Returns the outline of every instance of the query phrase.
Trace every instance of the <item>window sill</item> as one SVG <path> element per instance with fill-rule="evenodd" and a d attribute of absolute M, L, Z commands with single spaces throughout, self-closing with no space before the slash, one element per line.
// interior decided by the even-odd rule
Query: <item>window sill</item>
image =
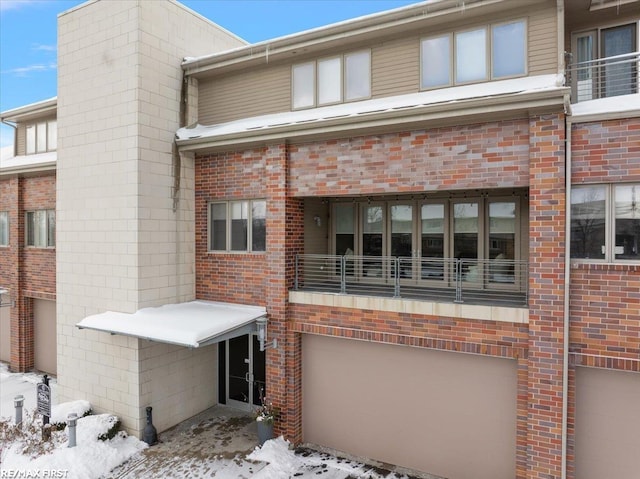
<path fill-rule="evenodd" d="M 640 272 L 640 262 L 634 262 L 630 261 L 626 262 L 618 261 L 620 262 L 599 262 L 584 260 L 571 260 L 571 269 L 577 269 L 593 271 L 623 271 Z"/>

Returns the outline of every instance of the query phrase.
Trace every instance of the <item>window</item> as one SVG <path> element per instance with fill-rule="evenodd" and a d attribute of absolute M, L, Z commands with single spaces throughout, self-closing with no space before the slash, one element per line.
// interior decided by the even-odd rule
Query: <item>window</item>
<path fill-rule="evenodd" d="M 470 198 L 434 198 L 426 199 L 398 198 L 394 200 L 360 201 L 335 202 L 332 206 L 332 251 L 339 256 L 364 256 L 356 272 L 371 278 L 380 277 L 390 264 L 384 257 L 400 258 L 400 276 L 403 280 L 426 281 L 448 281 L 454 272 L 453 265 L 457 259 L 464 263 L 465 281 L 477 283 L 482 280 L 491 287 L 510 288 L 516 283 L 522 247 L 521 240 L 521 205 L 525 191 L 507 196 L 481 196 Z"/>
<path fill-rule="evenodd" d="M 323 104 L 336 103 L 342 101 L 342 81 L 341 58 L 332 58 L 318 61 L 318 103 Z"/>
<path fill-rule="evenodd" d="M 370 77 L 371 73 L 370 56 L 370 51 L 366 51 L 345 55 L 345 65 L 345 100 L 356 100 L 370 97 L 371 93 L 371 84 Z"/>
<path fill-rule="evenodd" d="M 487 47 L 486 28 L 479 29 L 455 34 L 456 54 L 456 77 L 456 83 L 463 83 L 475 81 L 479 81 L 487 79 Z"/>
<path fill-rule="evenodd" d="M 4 211 L 0 211 L 0 246 L 9 246 L 9 231 L 8 212 Z"/>
<path fill-rule="evenodd" d="M 304 63 L 306 64 L 295 65 L 292 70 L 293 80 L 293 109 L 312 107 L 315 103 L 314 97 L 315 87 L 315 80 L 314 63 Z"/>
<path fill-rule="evenodd" d="M 515 22 L 492 26 L 492 58 L 493 78 L 510 77 L 524 74 L 526 70 L 526 58 L 525 25 L 523 21 Z"/>
<path fill-rule="evenodd" d="M 26 126 L 26 154 L 33 154 L 56 150 L 57 148 L 57 120 L 51 120 L 49 121 L 44 121 L 32 124 Z"/>
<path fill-rule="evenodd" d="M 242 201 L 217 202 L 209 204 L 209 251 L 266 251 L 266 200 Z"/>
<path fill-rule="evenodd" d="M 351 101 L 369 98 L 371 94 L 371 52 L 366 50 L 294 65 L 292 69 L 292 109 L 299 109 L 338 103 L 344 101 Z"/>
<path fill-rule="evenodd" d="M 38 210 L 26 212 L 25 227 L 26 245 L 29 246 L 43 248 L 55 246 L 55 210 Z"/>
<path fill-rule="evenodd" d="M 421 87 L 424 89 L 451 85 L 451 35 L 444 36 L 431 38 L 423 40 L 421 44 L 421 54 L 422 70 Z"/>
<path fill-rule="evenodd" d="M 633 59 L 633 53 L 637 51 L 637 23 L 629 24 L 576 33 L 572 34 L 572 53 L 575 66 L 575 72 L 572 78 L 572 94 L 574 100 L 579 101 L 638 93 L 638 72 L 637 59 Z"/>
<path fill-rule="evenodd" d="M 622 260 L 640 260 L 640 183 L 634 184 L 579 186 L 573 188 L 571 203 L 571 257 L 577 259 L 603 260 L 607 261 Z"/>
<path fill-rule="evenodd" d="M 452 85 L 518 76 L 526 74 L 526 22 L 522 20 L 494 25 L 427 38 L 421 40 L 421 89 L 444 87 Z"/>

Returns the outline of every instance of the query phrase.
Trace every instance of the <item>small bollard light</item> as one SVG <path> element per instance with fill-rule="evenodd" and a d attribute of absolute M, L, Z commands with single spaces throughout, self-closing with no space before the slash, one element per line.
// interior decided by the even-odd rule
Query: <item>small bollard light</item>
<path fill-rule="evenodd" d="M 76 447 L 76 434 L 77 414 L 73 413 L 70 413 L 67 418 L 68 422 L 68 448 Z"/>
<path fill-rule="evenodd" d="M 22 423 L 23 419 L 23 412 L 24 396 L 22 395 L 17 395 L 14 399 L 14 405 L 16 410 L 15 421 L 15 425 L 19 427 Z"/>

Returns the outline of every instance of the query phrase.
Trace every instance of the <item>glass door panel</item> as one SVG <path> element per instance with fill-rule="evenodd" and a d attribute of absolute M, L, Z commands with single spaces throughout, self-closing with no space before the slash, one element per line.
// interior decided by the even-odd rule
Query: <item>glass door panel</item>
<path fill-rule="evenodd" d="M 365 205 L 363 208 L 363 214 L 362 221 L 363 225 L 362 244 L 362 254 L 366 257 L 382 257 L 384 249 L 384 209 L 383 205 Z M 383 278 L 384 274 L 382 260 L 370 259 L 365 258 L 363 261 L 363 276 L 371 278 Z"/>
<path fill-rule="evenodd" d="M 251 360 L 252 371 L 251 371 L 253 380 L 252 383 L 252 403 L 255 405 L 260 405 L 262 395 L 264 395 L 266 390 L 266 370 L 265 351 L 260 351 L 260 343 L 256 334 L 252 334 L 252 356 Z"/>
<path fill-rule="evenodd" d="M 390 206 L 390 226 L 391 230 L 390 253 L 392 257 L 400 258 L 400 278 L 413 278 L 413 258 L 414 254 L 413 241 L 413 206 L 409 204 L 396 204 Z M 392 267 L 392 276 L 395 277 L 395 271 Z"/>
<path fill-rule="evenodd" d="M 334 205 L 335 231 L 335 254 L 341 256 L 350 256 L 354 255 L 355 247 L 355 205 L 352 203 L 338 203 Z M 354 276 L 354 266 L 353 261 L 346 257 L 346 274 L 350 276 Z M 336 260 L 335 274 L 340 274 L 340 264 L 341 260 Z"/>
<path fill-rule="evenodd" d="M 249 408 L 250 402 L 249 381 L 248 383 L 250 365 L 249 346 L 249 335 L 244 335 L 236 338 L 229 339 L 227 345 L 227 352 L 228 356 L 227 361 L 227 382 L 227 392 L 228 396 L 227 400 L 228 404 L 245 409 Z"/>
<path fill-rule="evenodd" d="M 445 247 L 445 208 L 444 204 L 423 204 L 421 207 L 420 233 L 421 239 L 421 256 L 420 279 L 425 280 L 436 280 L 443 281 L 445 277 L 444 253 Z"/>
<path fill-rule="evenodd" d="M 454 255 L 455 259 L 467 260 L 462 262 L 461 280 L 471 282 L 480 282 L 482 276 L 481 271 L 477 262 L 478 257 L 479 225 L 479 206 L 477 202 L 462 202 L 453 204 L 454 213 L 453 216 L 453 227 L 454 233 L 453 237 Z"/>
<path fill-rule="evenodd" d="M 608 97 L 620 95 L 626 95 L 636 93 L 637 89 L 637 66 L 634 62 L 617 59 L 613 59 L 605 62 L 603 76 L 603 97 Z M 626 25 L 601 30 L 601 57 L 604 58 L 635 52 L 636 34 L 636 28 L 635 24 Z"/>
<path fill-rule="evenodd" d="M 514 265 L 511 260 L 516 259 L 516 212 L 517 204 L 514 200 L 504 202 L 493 202 L 489 203 L 489 232 L 488 257 L 490 261 L 488 278 L 489 282 L 501 284 L 514 284 Z"/>
<path fill-rule="evenodd" d="M 573 98 L 579 102 L 589 100 L 595 98 L 596 73 L 597 71 L 595 65 L 590 61 L 595 60 L 596 50 L 595 42 L 597 34 L 593 31 L 574 35 L 573 45 L 574 59 L 577 69 L 572 82 L 572 90 Z"/>

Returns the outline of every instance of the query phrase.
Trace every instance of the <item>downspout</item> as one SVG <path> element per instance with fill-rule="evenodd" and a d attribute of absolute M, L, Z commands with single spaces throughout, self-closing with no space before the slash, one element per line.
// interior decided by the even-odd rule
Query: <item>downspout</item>
<path fill-rule="evenodd" d="M 14 129 L 13 153 L 13 157 L 17 156 L 17 125 L 13 124 L 2 118 L 0 118 L 1 123 L 11 127 Z"/>
<path fill-rule="evenodd" d="M 571 254 L 570 249 L 571 239 L 571 174 L 572 170 L 571 159 L 571 130 L 570 111 L 570 98 L 565 103 L 564 113 L 565 141 L 565 241 L 564 274 L 563 324 L 562 407 L 561 438 L 561 479 L 567 479 L 568 406 L 569 374 L 570 316 L 570 268 Z M 558 64 L 558 70 L 564 77 L 566 83 L 566 76 L 564 46 L 565 41 L 564 18 L 564 0 L 557 0 Z"/>
<path fill-rule="evenodd" d="M 571 253 L 570 249 L 571 241 L 571 173 L 572 169 L 571 142 L 571 120 L 565 115 L 565 220 L 565 248 L 564 283 L 563 352 L 562 403 L 562 469 L 561 478 L 566 479 L 567 460 L 568 416 L 568 383 L 569 361 L 570 331 L 570 269 Z"/>

